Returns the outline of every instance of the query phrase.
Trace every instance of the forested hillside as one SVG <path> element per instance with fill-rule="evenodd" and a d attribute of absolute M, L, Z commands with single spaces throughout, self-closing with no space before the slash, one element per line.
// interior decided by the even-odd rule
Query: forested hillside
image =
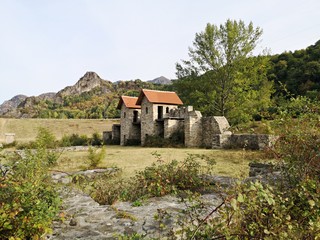
<path fill-rule="evenodd" d="M 87 72 L 75 85 L 66 87 L 57 93 L 53 93 L 43 94 L 39 96 L 28 97 L 24 96 L 19 98 L 15 97 L 12 99 L 3 103 L 0 107 L 0 117 L 27 118 L 47 118 L 70 119 L 91 119 L 112 118 L 116 118 L 119 116 L 119 112 L 116 108 L 119 100 L 119 96 L 124 95 L 137 96 L 141 88 L 156 89 L 164 89 L 166 85 L 160 84 L 154 84 L 152 81 L 158 82 L 158 78 L 147 82 L 138 79 L 136 80 L 113 82 L 101 79 L 96 72 Z M 163 80 L 164 76 L 159 78 Z"/>
<path fill-rule="evenodd" d="M 268 79 L 275 83 L 277 93 L 283 93 L 284 85 L 291 94 L 307 96 L 313 99 L 320 99 L 320 39 L 319 41 L 305 49 L 297 50 L 293 52 L 285 52 L 279 55 L 271 56 L 271 68 L 268 75 Z"/>

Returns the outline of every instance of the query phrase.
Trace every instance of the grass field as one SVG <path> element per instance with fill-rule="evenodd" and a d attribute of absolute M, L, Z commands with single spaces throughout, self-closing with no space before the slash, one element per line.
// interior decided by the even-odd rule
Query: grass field
<path fill-rule="evenodd" d="M 166 163 L 174 159 L 180 161 L 186 158 L 188 154 L 205 154 L 210 156 L 216 161 L 215 170 L 215 174 L 243 178 L 248 176 L 249 167 L 248 165 L 250 161 L 261 159 L 261 152 L 257 152 L 238 150 L 221 150 L 178 148 L 156 148 L 136 147 L 106 146 L 107 154 L 100 167 L 109 167 L 116 166 L 122 169 L 124 177 L 130 177 L 137 171 L 142 170 L 157 160 L 152 154 L 154 152 L 160 153 L 162 158 Z M 88 154 L 85 150 L 84 152 L 64 152 L 60 157 L 58 166 L 55 167 L 55 170 L 70 172 L 80 170 L 86 167 L 86 158 Z"/>
<path fill-rule="evenodd" d="M 37 128 L 42 127 L 49 129 L 59 140 L 63 135 L 71 135 L 72 133 L 76 133 L 80 135 L 84 134 L 85 135 L 90 136 L 94 133 L 97 132 L 102 134 L 103 131 L 110 131 L 113 123 L 118 123 L 118 120 L 106 119 L 108 120 L 102 119 L 14 119 L 0 118 L 0 143 L 5 141 L 5 133 L 15 133 L 15 139 L 18 143 L 21 142 L 33 141 L 37 133 Z"/>

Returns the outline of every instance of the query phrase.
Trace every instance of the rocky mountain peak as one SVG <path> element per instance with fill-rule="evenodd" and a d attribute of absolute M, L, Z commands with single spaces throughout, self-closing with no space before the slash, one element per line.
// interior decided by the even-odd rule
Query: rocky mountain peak
<path fill-rule="evenodd" d="M 160 84 L 164 85 L 171 84 L 172 82 L 171 80 L 163 76 L 161 76 L 152 80 L 147 81 L 155 84 Z"/>
<path fill-rule="evenodd" d="M 57 93 L 61 96 L 72 95 L 82 94 L 81 93 L 90 91 L 91 90 L 96 87 L 101 86 L 101 84 L 105 81 L 101 79 L 98 74 L 94 72 L 89 71 L 85 73 L 83 77 L 81 77 L 75 85 L 71 86 L 69 86 L 65 88 L 59 92 Z"/>

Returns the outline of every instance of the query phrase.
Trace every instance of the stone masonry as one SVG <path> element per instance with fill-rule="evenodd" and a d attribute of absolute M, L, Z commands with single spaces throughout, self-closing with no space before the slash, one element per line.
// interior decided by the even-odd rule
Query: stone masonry
<path fill-rule="evenodd" d="M 138 142 L 145 146 L 147 136 L 158 136 L 162 138 L 169 138 L 174 134 L 179 132 L 184 134 L 184 146 L 189 147 L 222 148 L 238 148 L 259 149 L 269 147 L 274 139 L 274 137 L 267 135 L 239 134 L 235 135 L 228 130 L 230 126 L 227 120 L 224 116 L 215 116 L 203 117 L 201 112 L 194 110 L 192 106 L 181 107 L 182 102 L 175 92 L 157 91 L 142 89 L 138 98 L 122 96 L 119 103 L 118 108 L 121 109 L 120 127 L 114 128 L 111 134 L 111 138 L 115 140 L 120 136 L 120 145 L 126 145 L 133 141 Z M 110 137 L 110 132 L 104 135 Z"/>

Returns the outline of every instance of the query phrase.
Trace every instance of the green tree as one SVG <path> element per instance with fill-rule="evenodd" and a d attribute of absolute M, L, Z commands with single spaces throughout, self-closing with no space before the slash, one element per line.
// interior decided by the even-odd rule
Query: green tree
<path fill-rule="evenodd" d="M 268 68 L 268 58 L 264 56 L 253 57 L 253 52 L 263 31 L 258 27 L 255 28 L 251 22 L 247 25 L 242 21 L 227 20 L 225 24 L 218 26 L 208 23 L 204 31 L 196 34 L 193 44 L 193 48 L 189 48 L 190 60 L 182 60 L 182 64 L 177 63 L 176 67 L 178 80 L 174 84 L 175 89 L 179 92 L 184 100 L 189 98 L 185 103 L 197 106 L 205 106 L 202 110 L 206 114 L 214 115 L 233 116 L 239 114 L 238 108 L 241 107 L 241 111 L 248 114 L 267 106 L 270 100 L 270 96 L 272 89 L 272 84 L 267 80 L 266 76 Z"/>

